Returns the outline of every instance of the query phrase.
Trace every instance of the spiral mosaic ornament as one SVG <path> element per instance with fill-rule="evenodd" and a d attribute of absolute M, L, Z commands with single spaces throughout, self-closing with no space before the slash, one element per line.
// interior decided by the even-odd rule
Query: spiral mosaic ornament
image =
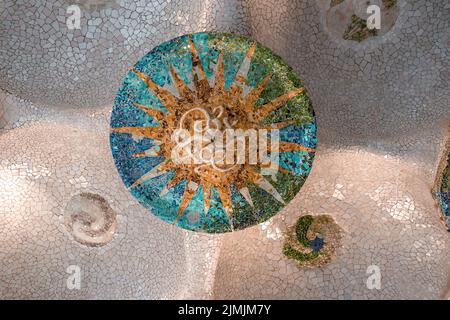
<path fill-rule="evenodd" d="M 197 33 L 179 37 L 159 45 L 141 59 L 126 75 L 117 95 L 111 118 L 111 148 L 118 170 L 125 184 L 136 198 L 155 215 L 166 221 L 189 230 L 209 232 L 224 232 L 242 229 L 263 222 L 275 214 L 296 195 L 310 172 L 316 149 L 316 126 L 312 106 L 301 81 L 285 63 L 268 49 L 245 37 L 221 33 Z"/>

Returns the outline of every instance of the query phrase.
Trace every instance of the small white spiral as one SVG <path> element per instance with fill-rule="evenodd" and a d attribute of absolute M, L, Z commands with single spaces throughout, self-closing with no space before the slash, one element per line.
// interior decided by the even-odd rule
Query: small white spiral
<path fill-rule="evenodd" d="M 86 193 L 82 193 L 71 198 L 66 208 L 64 218 L 65 226 L 77 242 L 89 246 L 101 246 L 111 241 L 116 229 L 116 214 L 112 209 L 104 198 L 96 194 Z"/>

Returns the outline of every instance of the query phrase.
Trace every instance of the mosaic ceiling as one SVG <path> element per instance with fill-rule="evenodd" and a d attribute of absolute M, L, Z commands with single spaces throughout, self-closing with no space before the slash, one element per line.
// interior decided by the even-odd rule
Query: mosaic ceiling
<path fill-rule="evenodd" d="M 445 0 L 370 0 L 381 7 L 381 29 L 375 33 L 367 31 L 366 0 L 117 0 L 48 0 L 30 1 L 4 0 L 0 4 L 0 298 L 4 299 L 335 299 L 448 299 L 450 292 L 450 238 L 439 207 L 432 195 L 449 184 L 435 184 L 436 168 L 442 157 L 450 116 L 449 39 L 450 7 Z M 290 121 L 295 122 L 279 129 L 279 140 L 314 150 L 315 120 L 320 147 L 309 155 L 314 165 L 300 191 L 282 189 L 296 179 L 302 184 L 308 168 L 291 167 L 289 157 L 281 156 L 276 176 L 263 175 L 283 201 L 247 178 L 230 182 L 231 205 L 223 205 L 218 186 L 212 186 L 206 199 L 200 176 L 177 173 L 184 163 L 153 178 L 151 171 L 171 159 L 167 147 L 154 138 L 124 132 L 126 127 L 143 127 L 143 134 L 164 126 L 171 118 L 181 121 L 181 115 L 171 111 L 152 88 L 160 87 L 180 99 L 172 74 L 176 74 L 196 98 L 198 93 L 194 79 L 214 90 L 219 68 L 219 54 L 224 66 L 224 83 L 229 95 L 242 94 L 231 90 L 233 83 L 242 90 L 243 98 L 272 72 L 273 74 L 255 104 L 258 108 L 300 87 L 307 88 L 271 113 L 259 125 Z M 182 129 L 196 130 L 195 120 L 204 121 L 207 113 L 213 121 L 232 110 L 233 104 L 214 109 L 212 104 L 188 116 Z M 257 43 L 246 75 L 235 78 L 255 40 L 282 57 L 302 81 L 266 49 Z M 80 29 L 69 29 L 67 23 L 73 15 L 67 9 L 77 3 L 81 11 Z M 226 32 L 248 36 L 252 41 L 228 35 L 214 41 L 218 34 L 195 34 L 204 30 Z M 66 286 L 76 269 L 81 270 L 80 288 Z M 196 67 L 192 72 L 192 47 L 197 52 Z M 309 97 L 314 107 L 315 119 L 306 119 L 311 115 Z M 309 152 L 282 152 L 307 157 Z M 262 206 L 272 218 L 258 214 Z M 289 113 L 296 104 L 303 113 Z M 379 286 L 369 281 L 380 274 Z M 226 122 L 210 121 L 212 129 L 219 125 Z M 257 60 L 261 74 L 253 73 Z M 237 184 L 245 181 L 248 193 Z M 267 168 L 256 163 L 258 173 Z M 208 83 L 201 78 L 200 65 Z M 448 162 L 439 169 L 439 178 Z M 244 169 L 250 162 L 238 163 Z M 165 206 L 169 215 L 160 214 Z"/>

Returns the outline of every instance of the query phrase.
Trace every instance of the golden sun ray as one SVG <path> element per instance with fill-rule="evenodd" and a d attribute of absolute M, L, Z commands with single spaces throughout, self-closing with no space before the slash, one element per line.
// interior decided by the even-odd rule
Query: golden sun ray
<path fill-rule="evenodd" d="M 225 84 L 224 70 L 223 55 L 219 54 L 217 70 L 215 76 L 215 82 L 212 94 L 213 98 L 214 97 L 220 96 L 226 93 Z"/>
<path fill-rule="evenodd" d="M 210 206 L 212 182 L 211 184 L 208 180 L 203 180 L 201 184 L 203 188 L 204 209 L 205 216 L 206 214 L 207 216 Z"/>
<path fill-rule="evenodd" d="M 280 166 L 278 166 L 277 170 L 281 172 L 282 173 L 286 174 L 290 174 L 294 173 L 292 171 L 287 169 Z"/>
<path fill-rule="evenodd" d="M 251 61 L 256 48 L 256 43 L 253 43 L 247 52 L 236 74 L 233 82 L 230 86 L 229 93 L 232 103 L 238 105 L 240 100 L 242 102 L 242 96 L 247 95 L 250 88 L 247 82 L 248 73 L 250 68 Z M 247 110 L 245 111 L 249 112 L 252 110 Z"/>
<path fill-rule="evenodd" d="M 280 122 L 272 123 L 266 125 L 262 125 L 262 127 L 260 128 L 269 130 L 272 129 L 281 129 L 292 124 L 295 124 L 295 121 L 293 120 L 287 120 L 289 121 L 284 121 Z"/>
<path fill-rule="evenodd" d="M 174 112 L 178 104 L 178 102 L 175 96 L 168 90 L 164 88 L 153 82 L 151 78 L 145 74 L 133 68 L 133 72 L 143 81 L 147 84 L 147 85 L 155 94 L 158 98 L 169 111 L 170 113 Z"/>
<path fill-rule="evenodd" d="M 268 83 L 272 76 L 272 73 L 268 74 L 264 79 L 259 82 L 257 86 L 250 91 L 244 99 L 243 104 L 244 109 L 249 112 L 253 111 L 253 109 L 262 92 L 266 87 Z"/>
<path fill-rule="evenodd" d="M 145 157 L 152 157 L 159 156 L 161 151 L 160 147 L 158 146 L 154 146 L 147 150 L 131 155 L 136 158 Z"/>
<path fill-rule="evenodd" d="M 174 219 L 174 224 L 177 224 L 183 213 L 196 193 L 199 187 L 199 185 L 193 181 L 188 180 L 186 184 L 185 188 L 180 205 L 178 209 L 177 216 L 175 220 Z"/>
<path fill-rule="evenodd" d="M 145 151 L 141 152 L 131 155 L 134 157 L 137 158 L 143 157 L 147 157 L 147 155 Z"/>
<path fill-rule="evenodd" d="M 255 51 L 257 45 L 255 41 L 255 44 L 254 42 L 247 53 L 247 58 L 251 61 L 252 58 Z"/>
<path fill-rule="evenodd" d="M 186 170 L 176 170 L 174 175 L 172 178 L 162 191 L 161 190 L 160 196 L 163 196 L 168 193 L 167 192 L 178 184 L 185 179 L 189 177 L 189 174 L 190 172 Z"/>
<path fill-rule="evenodd" d="M 189 102 L 192 102 L 194 99 L 194 94 L 184 81 L 181 78 L 174 68 L 170 65 L 169 64 L 169 69 L 173 80 L 181 98 L 185 99 Z"/>
<path fill-rule="evenodd" d="M 163 138 L 163 131 L 160 127 L 156 126 L 148 126 L 146 127 L 121 127 L 111 128 L 112 133 L 113 132 L 122 133 L 128 133 L 137 136 L 145 137 L 159 140 Z"/>
<path fill-rule="evenodd" d="M 170 160 L 167 160 L 163 162 L 159 165 L 159 170 L 162 171 L 168 171 L 176 168 L 176 164 Z"/>
<path fill-rule="evenodd" d="M 207 99 L 209 96 L 210 87 L 205 73 L 202 66 L 200 58 L 199 58 L 197 50 L 193 41 L 192 36 L 189 36 L 189 47 L 192 57 L 192 71 L 194 79 L 194 84 L 196 89 L 197 97 L 200 99 Z"/>
<path fill-rule="evenodd" d="M 165 121 L 167 119 L 167 115 L 165 112 L 152 108 L 133 102 L 134 105 L 145 112 L 161 124 L 161 122 Z"/>
<path fill-rule="evenodd" d="M 218 188 L 220 199 L 223 207 L 228 216 L 231 228 L 233 231 L 233 217 L 232 202 L 232 198 L 230 185 L 220 185 Z"/>
<path fill-rule="evenodd" d="M 254 112 L 255 116 L 254 117 L 255 121 L 259 122 L 266 118 L 270 113 L 274 111 L 280 107 L 285 103 L 291 99 L 298 95 L 304 91 L 303 87 L 299 88 L 297 88 L 287 93 L 282 95 L 260 107 Z"/>
<path fill-rule="evenodd" d="M 218 187 L 218 189 L 221 201 L 223 206 L 229 215 L 231 215 L 232 211 L 232 201 L 231 190 L 229 185 L 222 185 Z"/>
<path fill-rule="evenodd" d="M 284 141 L 279 141 L 279 152 L 287 152 L 298 151 L 311 152 L 315 152 L 315 149 L 309 148 L 306 147 L 296 143 Z"/>

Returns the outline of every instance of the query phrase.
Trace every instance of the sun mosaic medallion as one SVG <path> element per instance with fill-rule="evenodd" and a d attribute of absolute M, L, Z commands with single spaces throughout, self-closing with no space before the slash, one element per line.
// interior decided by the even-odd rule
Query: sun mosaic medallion
<path fill-rule="evenodd" d="M 217 233 L 239 230 L 265 221 L 281 210 L 299 191 L 311 169 L 316 147 L 316 126 L 313 109 L 302 82 L 281 58 L 253 40 L 237 35 L 221 33 L 196 33 L 179 37 L 159 45 L 141 59 L 126 75 L 118 92 L 112 113 L 110 142 L 117 168 L 127 188 L 153 214 L 168 222 L 189 230 Z"/>

